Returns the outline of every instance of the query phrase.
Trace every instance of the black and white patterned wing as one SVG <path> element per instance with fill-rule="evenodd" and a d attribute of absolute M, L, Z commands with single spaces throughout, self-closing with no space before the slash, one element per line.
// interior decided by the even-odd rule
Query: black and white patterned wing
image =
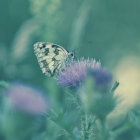
<path fill-rule="evenodd" d="M 57 73 L 60 69 L 64 67 L 65 63 L 66 60 L 69 55 L 69 53 L 62 47 L 58 45 L 50 43 L 44 42 L 38 42 L 34 44 L 34 48 L 35 54 L 38 60 L 38 61 L 43 73 L 48 76 L 52 76 L 56 74 L 54 73 Z"/>

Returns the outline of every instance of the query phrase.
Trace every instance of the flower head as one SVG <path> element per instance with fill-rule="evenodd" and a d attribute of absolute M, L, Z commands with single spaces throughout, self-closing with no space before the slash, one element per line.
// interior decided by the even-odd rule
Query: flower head
<path fill-rule="evenodd" d="M 29 86 L 17 83 L 13 84 L 9 89 L 8 92 L 7 96 L 8 94 L 8 100 L 9 98 L 13 106 L 20 110 L 33 114 L 38 114 L 38 115 L 43 113 L 47 111 L 48 109 L 48 104 L 45 98 L 40 92 L 33 88 Z"/>
<path fill-rule="evenodd" d="M 88 70 L 90 69 L 94 71 L 95 70 L 97 70 L 101 68 L 101 66 L 100 62 L 96 62 L 96 60 L 94 59 L 88 60 L 90 59 L 84 60 L 85 59 L 81 59 L 79 60 L 74 62 L 68 66 L 62 71 L 59 72 L 58 79 L 58 83 L 57 81 L 58 85 L 59 85 L 63 87 L 70 86 L 75 86 L 79 84 L 84 81 L 88 74 Z"/>
<path fill-rule="evenodd" d="M 95 85 L 97 88 L 106 89 L 110 88 L 110 87 L 112 83 L 112 74 L 108 71 L 107 70 L 102 68 L 103 69 L 96 70 L 91 72 L 91 76 L 92 75 L 94 79 Z"/>

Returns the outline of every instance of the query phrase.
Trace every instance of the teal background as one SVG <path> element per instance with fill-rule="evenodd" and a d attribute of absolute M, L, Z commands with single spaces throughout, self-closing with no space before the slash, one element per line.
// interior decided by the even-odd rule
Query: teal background
<path fill-rule="evenodd" d="M 0 8 L 0 60 L 1 66 L 0 70 L 1 74 L 1 79 L 7 80 L 22 79 L 29 82 L 34 82 L 37 84 L 41 84 L 44 78 L 39 68 L 35 57 L 33 53 L 33 45 L 35 42 L 42 41 L 52 42 L 63 46 L 70 51 L 75 49 L 77 57 L 94 58 L 101 61 L 102 65 L 112 69 L 123 57 L 132 55 L 139 56 L 140 47 L 139 43 L 140 31 L 140 22 L 139 15 L 140 11 L 139 7 L 140 1 L 138 0 L 130 1 L 132 0 L 118 0 L 113 1 L 109 0 L 105 1 L 101 0 L 85 0 L 87 1 L 81 0 L 72 1 L 64 0 L 20 0 L 22 1 L 14 0 L 10 1 L 10 0 L 1 1 Z"/>
<path fill-rule="evenodd" d="M 76 57 L 79 58 L 84 57 L 85 59 L 90 58 L 95 58 L 96 60 L 101 62 L 102 66 L 108 69 L 114 75 L 114 81 L 117 80 L 121 83 L 118 92 L 125 95 L 126 106 L 125 113 L 131 110 L 139 100 L 140 86 L 139 87 L 140 79 L 139 73 L 140 69 L 140 15 L 140 0 L 64 0 L 0 0 L 0 80 L 9 83 L 20 81 L 36 87 L 44 91 L 49 98 L 53 108 L 59 112 L 62 107 L 65 106 L 65 97 L 66 95 L 64 89 L 57 86 L 55 79 L 43 75 L 41 71 L 34 53 L 33 44 L 37 42 L 50 42 L 61 45 L 67 50 L 76 52 Z M 118 114 L 112 115 L 110 119 L 111 120 L 110 124 L 115 126 L 123 115 L 119 112 L 122 116 L 117 118 Z M 53 134 L 51 130 L 54 128 L 49 123 L 48 127 L 50 127 L 48 137 Z M 67 118 L 67 121 L 71 122 L 72 118 Z M 121 104 L 119 109 L 121 110 L 124 104 Z M 120 139 L 126 137 L 125 133 Z M 65 123 L 61 117 L 61 123 Z M 135 130 L 130 129 L 131 132 Z"/>

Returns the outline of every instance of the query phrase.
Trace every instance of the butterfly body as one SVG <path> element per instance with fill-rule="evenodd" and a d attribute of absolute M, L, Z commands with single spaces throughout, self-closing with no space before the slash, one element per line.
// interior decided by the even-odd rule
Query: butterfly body
<path fill-rule="evenodd" d="M 73 52 L 69 52 L 63 48 L 63 47 L 56 44 L 45 42 L 38 42 L 34 44 L 34 48 L 35 54 L 37 58 L 43 73 L 48 76 L 53 76 L 66 66 L 66 65 L 74 59 L 74 55 Z"/>

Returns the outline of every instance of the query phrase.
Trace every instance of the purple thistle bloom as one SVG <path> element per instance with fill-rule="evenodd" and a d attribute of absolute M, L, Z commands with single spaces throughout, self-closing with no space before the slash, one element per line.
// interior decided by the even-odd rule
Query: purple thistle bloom
<path fill-rule="evenodd" d="M 48 104 L 45 98 L 40 91 L 35 90 L 37 89 L 32 88 L 29 86 L 24 85 L 16 83 L 14 84 L 9 88 L 7 96 L 8 96 L 8 98 L 14 107 L 18 109 L 29 113 L 38 115 L 44 113 L 48 110 Z"/>
<path fill-rule="evenodd" d="M 93 77 L 95 82 L 95 86 L 98 88 L 105 89 L 111 88 L 110 87 L 112 83 L 112 74 L 110 73 L 105 69 L 101 69 L 93 71 L 92 70 L 91 74 Z"/>
<path fill-rule="evenodd" d="M 89 69 L 94 71 L 100 69 L 101 67 L 101 66 L 100 62 L 96 62 L 96 60 L 94 59 L 88 60 L 90 59 L 86 60 L 84 60 L 83 58 L 79 60 L 74 62 L 68 66 L 62 71 L 60 71 L 57 79 L 57 81 L 58 79 L 57 84 L 63 87 L 70 86 L 76 86 L 83 82 L 87 76 L 88 75 L 88 71 Z"/>

